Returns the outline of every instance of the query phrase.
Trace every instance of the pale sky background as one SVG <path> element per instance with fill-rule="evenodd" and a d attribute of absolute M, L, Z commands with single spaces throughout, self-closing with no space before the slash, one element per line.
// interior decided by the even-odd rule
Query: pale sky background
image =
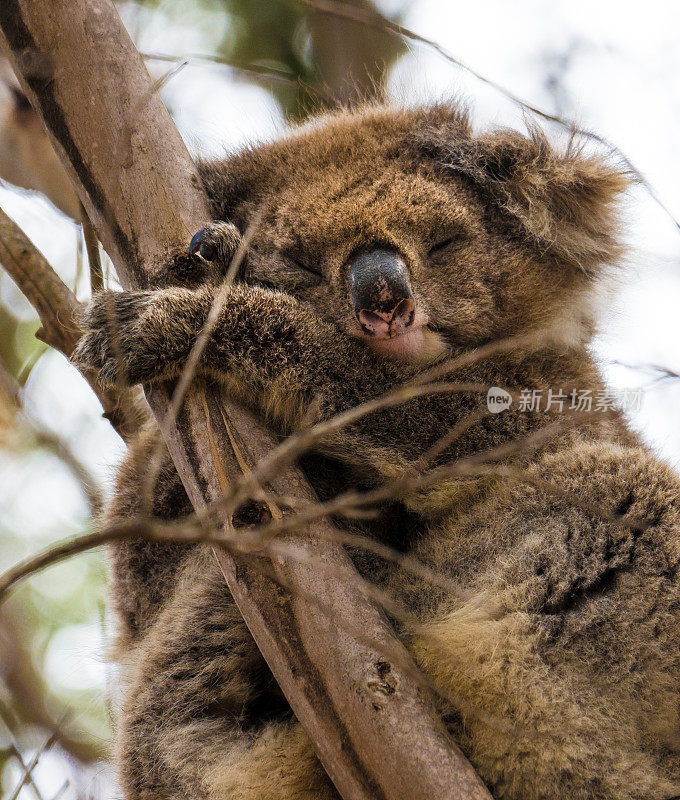
<path fill-rule="evenodd" d="M 441 44 L 458 58 L 532 104 L 574 119 L 618 145 L 646 176 L 673 214 L 680 218 L 680 158 L 676 152 L 680 118 L 680 7 L 675 1 L 649 0 L 644 3 L 573 0 L 482 0 L 476 3 L 456 3 L 449 0 L 412 0 L 404 25 Z M 680 468 L 680 381 L 655 382 L 653 373 L 630 370 L 613 363 L 665 366 L 680 371 L 680 231 L 643 191 L 636 191 L 628 207 L 629 236 L 635 250 L 614 298 L 604 310 L 596 351 L 613 388 L 646 387 L 643 406 L 633 423 L 664 458 Z M 162 93 L 192 151 L 215 154 L 251 139 L 268 139 L 284 128 L 278 105 L 265 90 L 237 81 L 228 68 L 192 62 L 167 84 Z M 0 566 L 8 564 L 56 539 L 81 531 L 88 510 L 79 490 L 57 462 L 43 455 L 9 456 L 0 450 L 0 511 L 7 526 L 24 534 L 24 546 L 9 553 L 0 542 Z M 105 486 L 110 487 L 113 468 L 124 451 L 83 380 L 58 353 L 47 352 L 33 370 L 24 393 L 25 405 L 37 419 L 61 432 Z M 391 94 L 401 102 L 427 101 L 455 95 L 468 98 L 477 124 L 522 124 L 522 114 L 502 96 L 422 46 L 411 44 L 409 53 L 395 66 L 390 81 Z M 221 38 L 227 18 L 203 13 L 197 29 L 194 3 L 163 3 L 152 14 L 125 9 L 141 50 L 168 54 L 211 53 Z M 39 197 L 0 186 L 0 206 L 15 218 L 64 278 L 74 285 L 76 226 Z M 95 620 L 63 631 L 51 644 L 47 662 L 53 680 L 63 687 L 89 685 L 104 692 L 105 672 L 101 627 Z M 34 585 L 48 597 L 78 585 L 79 565 L 73 560 L 34 579 Z M 58 789 L 69 769 L 59 759 L 45 759 L 35 774 L 47 796 Z M 18 314 L 33 315 L 5 275 L 0 275 L 0 293 L 11 301 Z M 86 778 L 105 795 L 115 791 L 97 768 Z M 385 0 L 380 4 L 389 11 L 393 4 Z"/>

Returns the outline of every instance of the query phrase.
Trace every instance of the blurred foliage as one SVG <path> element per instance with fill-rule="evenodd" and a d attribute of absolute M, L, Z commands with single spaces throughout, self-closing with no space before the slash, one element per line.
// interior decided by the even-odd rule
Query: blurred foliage
<path fill-rule="evenodd" d="M 30 365 L 45 348 L 34 336 L 39 326 L 37 320 L 29 322 L 18 320 L 11 311 L 4 303 L 0 303 L 0 362 L 10 374 L 23 382 L 29 370 L 25 369 L 26 365 Z"/>
<path fill-rule="evenodd" d="M 102 554 L 92 552 L 57 565 L 16 589 L 0 606 L 0 796 L 8 797 L 20 774 L 19 752 L 27 763 L 35 751 L 52 735 L 51 755 L 59 754 L 53 770 L 56 782 L 72 781 L 75 773 L 107 757 L 111 735 L 110 719 L 103 693 L 103 651 L 100 664 L 83 663 L 83 641 L 104 641 L 104 566 Z M 4 381 L 0 395 L 0 473 L 4 485 L 27 488 L 16 496 L 24 500 L 25 507 L 9 507 L 0 518 L 0 565 L 3 569 L 54 541 L 78 530 L 87 531 L 91 526 L 86 504 L 78 496 L 81 491 L 55 454 L 36 446 L 36 435 Z M 36 509 L 31 507 L 31 495 L 54 480 L 66 500 L 70 490 L 76 499 L 75 509 L 56 513 L 36 528 Z M 38 794 L 28 786 L 23 793 Z M 65 797 L 75 797 L 71 790 Z"/>
<path fill-rule="evenodd" d="M 273 94 L 289 117 L 300 120 L 323 106 L 343 105 L 380 96 L 385 77 L 390 66 L 406 50 L 403 42 L 392 35 L 359 21 L 348 19 L 289 0 L 202 0 L 201 5 L 213 12 L 221 11 L 229 16 L 229 25 L 217 54 L 236 66 L 270 68 L 292 78 L 295 83 L 263 81 L 263 85 Z M 358 16 L 369 14 L 379 19 L 384 17 L 370 0 L 330 0 L 345 11 L 356 8 Z M 161 0 L 142 0 L 142 4 L 153 7 L 161 6 Z M 398 22 L 396 15 L 389 18 Z"/>

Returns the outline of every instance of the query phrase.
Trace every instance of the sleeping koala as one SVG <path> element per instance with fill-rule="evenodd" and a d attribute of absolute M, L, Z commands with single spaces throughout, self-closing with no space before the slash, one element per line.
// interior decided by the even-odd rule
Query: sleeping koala
<path fill-rule="evenodd" d="M 215 221 L 162 269 L 157 290 L 100 294 L 91 302 L 76 360 L 108 382 L 150 383 L 179 376 L 250 219 L 261 215 L 236 282 L 230 289 L 198 366 L 199 376 L 253 407 L 281 436 L 385 393 L 449 357 L 519 334 L 517 346 L 470 360 L 446 378 L 471 385 L 469 391 L 429 394 L 371 415 L 317 442 L 301 464 L 323 498 L 355 486 L 369 488 L 400 477 L 438 449 L 432 468 L 485 452 L 496 470 L 443 477 L 380 507 L 367 532 L 456 582 L 462 591 L 452 594 L 392 565 L 356 555 L 358 568 L 409 608 L 413 620 L 398 627 L 414 659 L 445 697 L 461 699 L 456 709 L 442 700 L 442 713 L 451 733 L 498 800 L 661 800 L 680 794 L 680 487 L 677 477 L 642 446 L 617 411 L 591 413 L 543 438 L 532 435 L 558 418 L 554 409 L 486 412 L 480 385 L 565 393 L 605 389 L 586 347 L 594 331 L 594 292 L 599 276 L 623 255 L 617 229 L 617 201 L 628 183 L 624 173 L 572 147 L 558 153 L 539 132 L 473 134 L 465 113 L 444 105 L 415 111 L 374 107 L 324 116 L 276 141 L 200 167 Z M 125 667 L 125 698 L 119 720 L 118 759 L 127 800 L 322 800 L 338 796 L 281 694 L 204 547 L 130 541 L 112 550 L 113 600 L 120 622 L 117 651 Z M 121 470 L 108 522 L 124 519 L 140 511 L 139 489 L 157 433 L 151 423 Z M 153 513 L 166 520 L 191 512 L 190 504 L 168 457 L 156 485 Z M 443 447 L 431 449 L 454 426 L 459 433 Z M 520 470 L 522 480 L 509 480 L 509 468 Z"/>

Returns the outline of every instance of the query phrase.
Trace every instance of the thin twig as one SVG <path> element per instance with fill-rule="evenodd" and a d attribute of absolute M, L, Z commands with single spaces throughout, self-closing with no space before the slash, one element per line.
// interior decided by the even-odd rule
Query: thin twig
<path fill-rule="evenodd" d="M 408 470 L 401 477 L 363 493 L 351 490 L 325 502 L 308 505 L 295 515 L 254 528 L 250 532 L 253 541 L 260 544 L 282 534 L 294 532 L 321 518 L 344 513 L 346 509 L 353 510 L 358 507 L 373 506 L 388 500 L 399 499 L 405 495 L 425 490 L 444 481 L 457 478 L 486 477 L 512 478 L 520 482 L 524 480 L 537 485 L 537 479 L 530 472 L 516 468 L 506 468 L 488 463 L 510 458 L 522 458 L 537 450 L 569 427 L 577 424 L 581 416 L 573 414 L 566 421 L 560 420 L 543 427 L 529 435 L 479 453 L 465 457 L 424 473 L 416 469 Z M 541 488 L 563 496 L 560 487 L 542 481 Z M 639 527 L 640 521 L 632 519 L 627 527 Z M 611 522 L 615 519 L 603 512 L 599 515 Z M 574 497 L 574 505 L 580 507 L 583 501 Z M 587 504 L 588 513 L 595 513 L 596 509 Z"/>
<path fill-rule="evenodd" d="M 104 287 L 103 271 L 99 246 L 99 241 L 87 213 L 81 203 L 79 203 L 82 231 L 87 253 L 89 269 L 91 294 L 101 291 Z"/>
<path fill-rule="evenodd" d="M 22 777 L 17 785 L 7 800 L 16 800 L 24 786 L 32 779 L 31 775 L 43 754 L 50 749 L 59 736 L 55 730 L 45 741 L 35 754 L 25 769 Z"/>
<path fill-rule="evenodd" d="M 61 786 L 57 791 L 49 800 L 59 800 L 65 793 L 70 786 L 71 783 L 69 779 L 65 779 L 65 780 Z"/>
<path fill-rule="evenodd" d="M 3 707 L 0 705 L 0 716 L 3 722 L 10 740 L 9 751 L 18 763 L 24 774 L 29 774 L 29 782 L 37 800 L 44 800 L 40 791 L 32 776 L 22 755 L 11 724 Z"/>
<path fill-rule="evenodd" d="M 17 566 L 10 585 L 4 578 L 0 578 L 0 602 L 4 592 L 20 579 L 65 557 L 111 542 L 129 538 L 145 538 L 155 541 L 178 541 L 184 543 L 208 543 L 220 548 L 232 549 L 236 552 L 249 551 L 249 543 L 258 538 L 257 529 L 250 531 L 222 531 L 216 534 L 204 525 L 196 525 L 190 528 L 176 523 L 152 524 L 148 522 L 125 522 L 94 534 L 86 534 L 53 547 Z M 309 594 L 273 571 L 270 562 L 257 558 L 246 563 L 293 596 L 307 601 L 361 643 L 378 649 L 382 655 L 400 668 L 420 686 L 435 691 L 454 707 L 494 728 L 519 736 L 540 738 L 546 734 L 490 715 L 443 687 L 437 685 L 396 648 L 372 638 L 352 620 L 337 615 L 334 609 L 317 596 Z M 258 555 L 299 560 L 326 578 L 344 576 L 335 566 L 315 557 L 310 558 L 299 540 L 270 540 L 263 547 L 260 541 Z M 437 641 L 436 635 L 420 628 L 418 619 L 402 604 L 395 601 L 388 593 L 356 575 L 357 585 L 363 595 L 377 603 L 399 622 L 418 631 L 421 638 Z M 590 512 L 619 523 L 624 527 L 641 527 L 641 522 L 601 511 L 594 507 L 588 507 Z M 529 480 L 536 485 L 554 492 L 554 487 L 548 482 Z M 469 595 L 458 588 L 455 594 L 463 603 Z M 520 481 L 524 478 L 523 474 L 507 472 L 506 476 Z M 557 487 L 559 494 L 572 501 L 571 494 Z M 552 727 L 549 735 L 554 736 L 560 729 Z"/>
<path fill-rule="evenodd" d="M 0 702 L 0 713 L 8 726 L 17 726 L 19 717 L 22 724 L 36 726 L 47 731 L 57 733 L 59 746 L 75 761 L 86 764 L 107 758 L 109 754 L 98 742 L 81 740 L 71 735 L 55 721 L 50 700 L 44 695 L 42 678 L 36 667 L 32 655 L 24 643 L 20 627 L 12 616 L 11 607 L 6 606 L 0 609 L 0 651 L 4 657 L 0 660 L 1 676 L 12 700 L 16 713 Z"/>
<path fill-rule="evenodd" d="M 202 526 L 190 526 L 186 522 L 181 525 L 161 524 L 151 520 L 132 519 L 120 524 L 78 536 L 68 538 L 54 544 L 20 562 L 0 575 L 0 603 L 16 584 L 33 574 L 72 556 L 112 542 L 138 537 L 163 541 L 171 540 L 189 544 L 204 542 L 224 546 L 228 543 L 223 536 L 206 532 Z"/>
<path fill-rule="evenodd" d="M 160 53 L 141 52 L 141 56 L 147 60 L 186 63 L 190 64 L 201 62 L 220 65 L 256 78 L 266 78 L 289 85 L 315 96 L 330 106 L 338 105 L 336 99 L 329 93 L 318 86 L 313 86 L 305 82 L 289 73 L 271 66 L 237 63 L 222 56 L 212 54 L 190 53 L 179 56 Z"/>
<path fill-rule="evenodd" d="M 23 773 L 29 776 L 27 783 L 29 784 L 35 795 L 38 800 L 44 800 L 44 799 L 18 748 L 15 742 L 10 742 L 9 751 L 11 755 L 18 763 Z"/>
<path fill-rule="evenodd" d="M 541 329 L 494 340 L 483 345 L 467 350 L 441 362 L 426 370 L 418 373 L 410 383 L 418 385 L 439 380 L 456 371 L 489 359 L 507 354 L 523 354 L 536 349 L 549 343 L 553 335 L 549 329 Z"/>
<path fill-rule="evenodd" d="M 55 455 L 67 468 L 78 482 L 88 501 L 91 515 L 95 516 L 99 514 L 103 507 L 103 494 L 94 477 L 88 469 L 76 455 L 66 441 L 38 422 L 32 419 L 25 413 L 21 399 L 20 387 L 0 363 L 0 385 L 3 399 L 13 406 L 12 411 L 16 423 L 17 417 L 21 416 L 21 421 L 31 438 L 33 445 L 47 450 Z"/>
<path fill-rule="evenodd" d="M 298 530 L 323 517 L 340 513 L 346 508 L 377 503 L 400 496 L 404 492 L 421 490 L 452 477 L 493 477 L 531 484 L 550 494 L 567 500 L 575 506 L 603 520 L 624 528 L 646 529 L 650 521 L 622 515 L 583 500 L 554 483 L 541 478 L 529 469 L 495 463 L 512 457 L 525 456 L 539 449 L 558 435 L 583 420 L 585 414 L 572 414 L 565 420 L 558 420 L 526 436 L 455 461 L 425 473 L 412 472 L 403 477 L 364 493 L 353 491 L 342 494 L 325 503 L 311 504 L 295 515 L 276 520 L 272 523 L 235 532 L 222 530 L 219 534 L 213 533 L 209 525 L 214 509 L 209 506 L 199 515 L 190 515 L 172 523 L 162 523 L 154 519 L 138 518 L 98 531 L 62 541 L 23 561 L 0 576 L 0 598 L 19 581 L 40 570 L 63 559 L 109 542 L 139 536 L 150 539 L 181 541 L 188 544 L 202 542 L 229 548 L 240 553 L 264 553 L 276 537 Z M 420 563 L 366 537 L 333 530 L 333 540 L 356 547 L 362 547 L 397 563 L 455 594 L 460 594 L 460 587 L 448 581 L 442 584 L 436 574 Z"/>
<path fill-rule="evenodd" d="M 428 395 L 445 393 L 486 392 L 489 388 L 487 384 L 473 383 L 442 383 L 421 385 L 403 385 L 375 399 L 362 403 L 290 436 L 263 458 L 258 463 L 251 473 L 243 476 L 235 486 L 233 494 L 225 499 L 231 509 L 236 508 L 252 496 L 259 486 L 269 481 L 280 471 L 293 462 L 319 440 L 326 438 L 368 415 L 406 403 L 414 399 Z"/>
<path fill-rule="evenodd" d="M 173 391 L 168 409 L 160 424 L 161 433 L 166 436 L 175 424 L 178 414 L 197 369 L 202 355 L 216 326 L 226 301 L 229 290 L 247 254 L 249 245 L 261 221 L 264 209 L 260 208 L 250 221 L 235 253 L 228 267 L 226 274 L 217 291 L 205 322 L 193 344 L 179 379 Z M 159 439 L 151 453 L 142 488 L 142 508 L 145 515 L 149 514 L 152 507 L 153 490 L 161 467 L 164 451 L 163 441 Z"/>
<path fill-rule="evenodd" d="M 660 198 L 652 184 L 621 149 L 604 137 L 580 126 L 574 121 L 547 112 L 525 101 L 501 84 L 485 76 L 455 56 L 438 43 L 388 19 L 374 11 L 334 0 L 293 0 L 297 3 L 326 14 L 353 21 L 413 42 L 421 44 L 434 51 L 450 63 L 462 69 L 484 84 L 493 88 L 517 106 L 547 121 L 558 125 L 573 135 L 578 135 L 601 145 L 622 161 L 626 168 L 646 190 L 654 202 L 662 209 L 679 231 L 680 223 L 668 207 Z"/>

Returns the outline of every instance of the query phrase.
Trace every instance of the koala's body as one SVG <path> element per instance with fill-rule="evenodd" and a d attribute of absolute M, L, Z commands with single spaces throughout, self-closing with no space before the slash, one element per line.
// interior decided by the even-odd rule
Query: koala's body
<path fill-rule="evenodd" d="M 200 168 L 216 222 L 165 270 L 166 289 L 100 296 L 92 304 L 77 358 L 109 380 L 144 382 L 177 378 L 209 311 L 236 239 L 261 208 L 240 279 L 229 291 L 198 368 L 200 378 L 218 381 L 230 395 L 249 404 L 282 435 L 382 394 L 448 357 L 519 334 L 516 346 L 472 360 L 446 377 L 469 388 L 427 395 L 373 414 L 319 441 L 301 464 L 322 495 L 383 484 L 415 468 L 449 429 L 458 433 L 434 458 L 434 467 L 480 453 L 465 475 L 444 477 L 389 504 L 366 532 L 421 561 L 461 587 L 453 594 L 389 563 L 357 558 L 359 569 L 406 605 L 418 623 L 401 623 L 398 630 L 420 667 L 458 708 L 442 700 L 442 713 L 454 737 L 498 800 L 663 800 L 680 793 L 680 482 L 638 442 L 617 412 L 585 414 L 581 424 L 557 428 L 545 439 L 535 432 L 562 417 L 550 411 L 485 413 L 483 385 L 569 393 L 604 389 L 586 346 L 593 333 L 593 287 L 602 271 L 621 260 L 615 203 L 628 182 L 613 166 L 573 150 L 558 154 L 540 135 L 499 132 L 474 136 L 464 114 L 443 106 L 420 110 L 367 109 L 330 115 L 277 141 Z M 321 800 L 338 797 L 239 616 L 209 549 L 135 541 L 113 550 L 113 601 L 121 622 L 117 652 L 124 666 L 125 694 L 119 721 L 118 758 L 127 800 Z M 135 515 L 155 429 L 150 425 L 121 471 L 109 521 Z M 171 462 L 166 459 L 154 495 L 154 514 L 172 520 L 191 509 Z M 549 336 L 532 340 L 521 335 L 548 329 Z"/>

